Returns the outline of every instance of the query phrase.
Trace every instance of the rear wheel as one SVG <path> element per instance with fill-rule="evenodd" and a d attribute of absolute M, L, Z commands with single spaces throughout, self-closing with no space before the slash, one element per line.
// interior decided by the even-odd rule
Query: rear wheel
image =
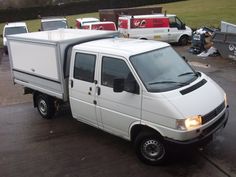
<path fill-rule="evenodd" d="M 135 145 L 136 153 L 139 159 L 145 163 L 151 165 L 160 165 L 164 163 L 167 159 L 167 149 L 161 136 L 155 133 L 149 132 L 143 132 L 138 135 L 135 141 Z"/>
<path fill-rule="evenodd" d="M 37 96 L 37 108 L 40 114 L 43 118 L 49 119 L 53 117 L 55 112 L 55 108 L 53 100 L 51 97 L 43 94 L 41 94 Z"/>
<path fill-rule="evenodd" d="M 4 46 L 4 52 L 7 56 L 8 54 L 8 50 L 7 46 Z"/>

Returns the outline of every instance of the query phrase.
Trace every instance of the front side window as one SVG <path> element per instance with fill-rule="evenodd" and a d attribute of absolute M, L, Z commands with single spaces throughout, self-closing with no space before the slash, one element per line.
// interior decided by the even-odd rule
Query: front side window
<path fill-rule="evenodd" d="M 177 29 L 182 29 L 183 25 L 183 23 L 176 17 L 169 17 L 169 18 L 170 27 L 179 28 Z"/>
<path fill-rule="evenodd" d="M 75 58 L 74 71 L 74 78 L 77 79 L 89 82 L 94 82 L 95 64 L 96 60 L 96 56 L 91 54 L 77 53 Z"/>
<path fill-rule="evenodd" d="M 187 85 L 198 77 L 197 73 L 178 55 L 170 46 L 163 48 L 136 55 L 130 57 L 130 61 L 141 79 L 146 88 L 150 92 L 160 92 L 172 90 Z"/>
<path fill-rule="evenodd" d="M 112 87 L 113 89 L 113 85 L 114 79 L 124 79 L 125 83 L 125 87 L 124 90 L 128 92 L 132 92 L 133 87 L 138 87 L 135 79 L 133 75 L 127 65 L 123 60 L 115 58 L 109 57 L 103 57 L 102 62 L 102 72 L 101 83 L 103 86 Z"/>

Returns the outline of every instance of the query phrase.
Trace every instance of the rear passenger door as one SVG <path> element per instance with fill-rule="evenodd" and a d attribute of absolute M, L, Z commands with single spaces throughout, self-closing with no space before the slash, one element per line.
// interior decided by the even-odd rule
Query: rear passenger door
<path fill-rule="evenodd" d="M 100 64 L 99 81 L 98 85 L 99 91 L 97 95 L 98 104 L 97 106 L 98 120 L 102 121 L 103 127 L 106 131 L 110 132 L 119 136 L 128 138 L 130 125 L 136 122 L 140 122 L 141 112 L 141 92 L 140 87 L 131 70 L 126 60 L 120 57 L 116 57 L 107 55 L 102 55 Z M 114 79 L 120 78 L 125 79 L 125 89 L 123 92 L 117 93 L 113 91 L 113 83 Z M 131 89 L 135 84 L 135 91 Z"/>
<path fill-rule="evenodd" d="M 97 123 L 97 119 L 95 107 L 96 107 L 95 94 L 95 81 L 96 73 L 95 69 L 98 55 L 95 53 L 90 53 L 76 52 L 73 57 L 72 55 L 71 67 L 73 67 L 70 72 L 69 90 L 70 98 L 70 104 L 73 117 L 81 121 L 94 126 L 98 127 Z"/>

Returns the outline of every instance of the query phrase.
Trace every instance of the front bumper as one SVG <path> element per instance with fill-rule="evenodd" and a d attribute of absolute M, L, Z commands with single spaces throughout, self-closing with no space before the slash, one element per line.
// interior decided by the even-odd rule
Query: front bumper
<path fill-rule="evenodd" d="M 172 144 L 170 145 L 176 144 L 174 145 L 189 146 L 200 146 L 204 145 L 208 143 L 212 140 L 214 133 L 218 130 L 225 127 L 227 123 L 229 115 L 229 112 L 228 107 L 225 111 L 225 113 L 214 123 L 202 131 L 202 133 L 197 137 L 196 138 L 184 141 L 180 141 L 172 139 L 165 137 L 164 139 L 167 144 Z"/>

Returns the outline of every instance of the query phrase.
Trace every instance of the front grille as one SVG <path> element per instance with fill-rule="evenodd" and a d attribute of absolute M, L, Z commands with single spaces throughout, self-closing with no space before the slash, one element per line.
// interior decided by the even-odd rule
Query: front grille
<path fill-rule="evenodd" d="M 214 130 L 215 128 L 225 120 L 225 112 L 217 121 L 207 128 L 203 130 L 202 134 L 206 135 L 207 134 Z"/>
<path fill-rule="evenodd" d="M 225 103 L 224 102 L 222 103 L 216 108 L 214 110 L 203 116 L 202 117 L 202 124 L 204 124 L 208 122 L 214 118 L 220 113 L 224 110 L 225 106 Z"/>

